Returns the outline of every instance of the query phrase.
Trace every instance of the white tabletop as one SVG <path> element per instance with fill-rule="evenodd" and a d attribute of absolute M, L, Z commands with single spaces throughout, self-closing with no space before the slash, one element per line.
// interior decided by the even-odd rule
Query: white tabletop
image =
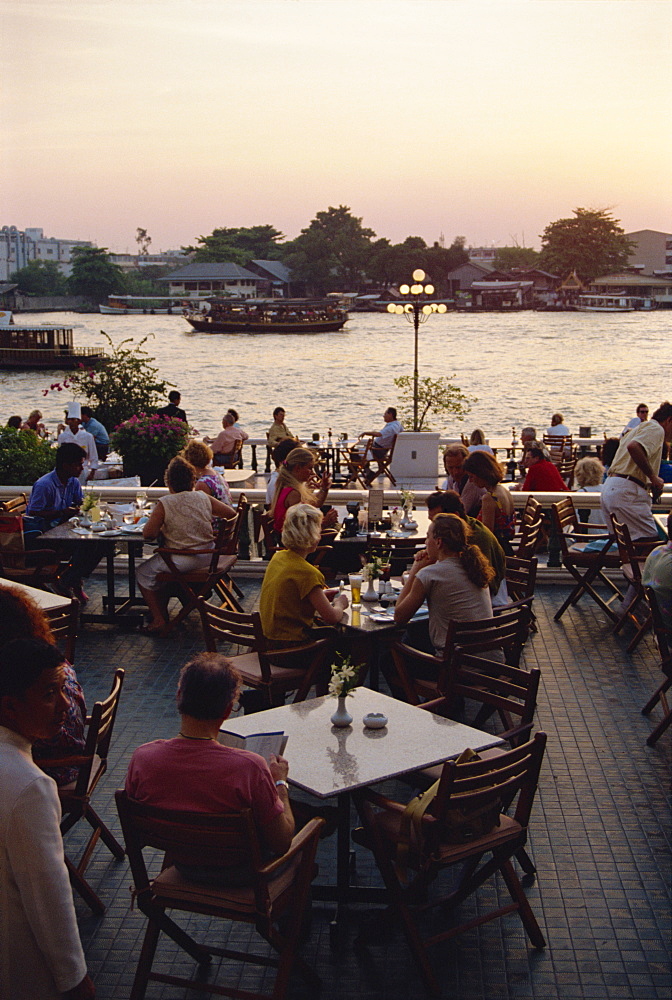
<path fill-rule="evenodd" d="M 436 764 L 469 748 L 476 750 L 502 742 L 490 734 L 439 716 L 365 687 L 359 687 L 347 701 L 347 709 L 353 717 L 352 725 L 345 728 L 332 727 L 330 717 L 338 706 L 335 698 L 324 696 L 226 721 L 225 729 L 245 735 L 269 731 L 283 731 L 289 736 L 284 756 L 289 762 L 289 783 L 321 798 L 326 798 L 367 786 L 397 775 Z M 368 712 L 384 713 L 389 721 L 385 728 L 378 730 L 365 729 L 361 720 Z"/>
<path fill-rule="evenodd" d="M 63 596 L 50 593 L 15 581 L 5 580 L 0 580 L 0 585 L 4 587 L 15 588 L 20 590 L 35 601 L 42 610 L 51 610 L 68 607 L 72 602 L 70 598 Z"/>

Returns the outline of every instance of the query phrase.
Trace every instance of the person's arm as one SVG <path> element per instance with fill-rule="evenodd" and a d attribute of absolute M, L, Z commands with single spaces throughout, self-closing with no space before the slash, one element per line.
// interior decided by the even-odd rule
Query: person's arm
<path fill-rule="evenodd" d="M 274 854 L 284 854 L 290 846 L 295 829 L 295 823 L 289 798 L 288 788 L 283 785 L 276 785 L 277 794 L 283 805 L 283 812 L 275 817 L 261 829 L 264 841 Z M 274 782 L 287 780 L 288 770 L 288 763 L 286 759 L 280 756 L 271 755 L 269 762 L 269 768 Z"/>
<path fill-rule="evenodd" d="M 157 538 L 164 523 L 165 519 L 165 513 L 163 505 L 160 500 L 156 504 L 148 520 L 143 527 L 142 534 L 144 539 L 151 540 Z"/>
<path fill-rule="evenodd" d="M 76 502 L 64 508 L 56 508 L 52 506 L 57 495 L 48 488 L 43 492 L 42 488 L 36 484 L 33 488 L 27 511 L 28 516 L 39 518 L 48 522 L 55 521 L 62 522 L 77 514 L 82 501 L 81 489 L 78 484 L 79 493 L 73 498 Z"/>
<path fill-rule="evenodd" d="M 481 517 L 482 523 L 494 533 L 495 521 L 496 503 L 490 494 L 486 492 L 482 497 L 481 506 Z"/>
<path fill-rule="evenodd" d="M 229 505 L 210 495 L 210 498 L 213 516 L 215 516 L 228 519 L 236 516 L 236 511 Z"/>
<path fill-rule="evenodd" d="M 316 493 L 317 505 L 322 506 L 325 502 L 332 483 L 331 477 L 325 473 L 320 480 L 320 486 Z"/>
<path fill-rule="evenodd" d="M 337 624 L 342 620 L 344 612 L 348 605 L 348 597 L 344 594 L 337 594 L 332 603 L 329 601 L 323 588 L 319 586 L 315 586 L 308 595 L 308 598 L 315 611 L 326 624 Z"/>
<path fill-rule="evenodd" d="M 635 441 L 627 444 L 627 449 L 631 457 L 640 470 L 650 481 L 652 485 L 654 494 L 658 495 L 662 492 L 664 485 L 664 480 L 652 470 L 646 451 L 639 442 Z"/>
<path fill-rule="evenodd" d="M 63 843 L 59 825 L 61 811 L 53 781 L 45 776 L 37 776 L 19 797 L 11 814 L 6 845 L 7 861 L 20 898 L 21 907 L 46 964 L 53 977 L 57 991 L 68 996 L 68 991 L 84 989 L 87 978 L 86 963 L 80 940 L 70 883 L 63 856 Z M 94 993 L 72 994 L 77 999 L 92 997 Z"/>
<path fill-rule="evenodd" d="M 402 625 L 408 623 L 415 613 L 421 606 L 425 598 L 425 591 L 421 581 L 415 575 L 405 584 L 406 594 L 402 590 L 402 594 L 395 605 L 394 618 L 395 623 Z"/>

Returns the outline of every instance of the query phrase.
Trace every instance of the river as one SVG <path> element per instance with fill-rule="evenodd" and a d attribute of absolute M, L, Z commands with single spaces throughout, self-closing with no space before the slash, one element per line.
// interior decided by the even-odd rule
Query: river
<path fill-rule="evenodd" d="M 106 346 L 99 332 L 103 328 L 116 342 L 131 337 L 137 342 L 147 336 L 145 348 L 155 359 L 160 375 L 182 392 L 182 404 L 191 423 L 202 433 L 217 434 L 223 413 L 232 405 L 251 436 L 262 436 L 271 423 L 274 406 L 283 405 L 291 432 L 304 437 L 316 431 L 353 434 L 382 426 L 382 410 L 398 401 L 392 379 L 413 369 L 413 330 L 402 315 L 355 313 L 340 333 L 292 335 L 215 335 L 194 333 L 181 316 L 112 316 L 51 313 L 15 316 L 17 324 L 61 323 L 73 326 L 76 346 Z M 653 408 L 672 395 L 668 354 L 672 324 L 672 312 L 605 314 L 520 312 L 433 315 L 420 329 L 419 376 L 451 376 L 464 393 L 476 401 L 465 421 L 434 419 L 431 428 L 454 436 L 480 426 L 488 436 L 509 436 L 512 426 L 535 425 L 540 432 L 548 426 L 551 414 L 558 411 L 575 434 L 580 426 L 619 434 L 641 400 Z M 63 372 L 0 373 L 0 420 L 40 407 L 50 425 L 62 418 L 63 405 L 69 394 L 42 391 L 66 376 Z"/>

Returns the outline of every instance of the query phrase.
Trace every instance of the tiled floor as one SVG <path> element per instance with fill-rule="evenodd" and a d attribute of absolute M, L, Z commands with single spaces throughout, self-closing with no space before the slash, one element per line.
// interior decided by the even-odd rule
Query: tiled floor
<path fill-rule="evenodd" d="M 446 999 L 487 1000 L 558 997 L 568 1000 L 634 998 L 669 1000 L 671 993 L 670 837 L 669 786 L 672 734 L 669 730 L 654 749 L 645 745 L 653 723 L 639 712 L 658 682 L 652 641 L 647 638 L 632 656 L 625 654 L 625 640 L 613 637 L 600 611 L 586 599 L 555 624 L 553 614 L 567 592 L 562 587 L 541 586 L 535 603 L 540 627 L 526 649 L 525 664 L 539 666 L 542 673 L 537 725 L 550 735 L 533 819 L 531 849 L 539 874 L 526 891 L 549 943 L 542 953 L 530 949 L 517 915 L 486 924 L 435 950 L 434 958 Z M 195 615 L 167 641 L 103 626 L 85 628 L 79 640 L 76 666 L 89 703 L 106 693 L 113 668 L 124 666 L 126 677 L 115 734 L 111 768 L 98 797 L 98 807 L 118 830 L 112 791 L 122 785 L 129 756 L 138 743 L 177 732 L 174 700 L 177 672 L 192 651 L 201 648 L 200 629 Z M 305 955 L 323 978 L 322 998 L 418 998 L 426 996 L 400 932 L 375 921 L 379 939 L 364 946 L 355 940 L 366 915 L 354 907 L 339 947 L 331 948 L 329 929 L 332 907 L 316 903 Z M 87 874 L 109 909 L 102 918 L 93 917 L 78 898 L 76 905 L 90 969 L 100 1000 L 128 997 L 144 928 L 144 917 L 129 908 L 131 878 L 126 862 L 115 862 L 100 844 Z M 161 944 L 158 965 L 192 975 L 194 964 L 169 942 Z M 229 968 L 221 977 L 229 986 L 260 985 L 263 973 Z M 503 891 L 501 885 L 489 883 L 462 910 L 473 913 Z M 378 879 L 367 851 L 357 848 L 357 868 L 360 879 Z M 167 986 L 151 985 L 147 997 L 202 996 Z M 322 870 L 334 869 L 333 841 L 322 842 L 319 859 Z M 298 978 L 291 984 L 290 997 L 308 1000 L 311 993 Z M 253 935 L 237 926 L 230 935 L 244 947 Z M 258 594 L 258 581 L 245 581 L 249 607 Z M 93 603 L 98 600 L 103 581 L 97 577 L 92 586 Z M 67 849 L 74 854 L 78 833 L 74 830 L 67 838 Z M 221 940 L 222 928 L 213 925 L 213 940 Z"/>

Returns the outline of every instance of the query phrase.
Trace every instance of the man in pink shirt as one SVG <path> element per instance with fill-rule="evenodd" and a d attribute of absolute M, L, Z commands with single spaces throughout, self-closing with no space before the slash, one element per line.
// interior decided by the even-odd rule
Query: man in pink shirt
<path fill-rule="evenodd" d="M 221 725 L 229 715 L 238 695 L 240 678 L 228 659 L 217 653 L 201 653 L 183 667 L 178 681 L 177 706 L 182 720 L 178 736 L 169 740 L 157 740 L 139 747 L 131 757 L 126 782 L 126 791 L 134 800 L 162 808 L 217 814 L 234 813 L 246 808 L 251 809 L 263 845 L 274 854 L 283 854 L 291 844 L 295 823 L 288 795 L 288 763 L 284 758 L 272 756 L 269 763 L 255 753 L 222 745 L 217 741 Z M 229 884 L 235 883 L 246 874 L 232 871 L 222 878 Z M 189 877 L 205 876 L 209 873 L 189 870 Z"/>
<path fill-rule="evenodd" d="M 214 454 L 213 463 L 231 469 L 237 450 L 237 444 L 248 439 L 249 435 L 235 424 L 235 418 L 229 410 L 224 416 L 222 422 L 223 429 L 214 440 L 208 437 L 204 437 L 204 441 L 211 446 Z"/>

